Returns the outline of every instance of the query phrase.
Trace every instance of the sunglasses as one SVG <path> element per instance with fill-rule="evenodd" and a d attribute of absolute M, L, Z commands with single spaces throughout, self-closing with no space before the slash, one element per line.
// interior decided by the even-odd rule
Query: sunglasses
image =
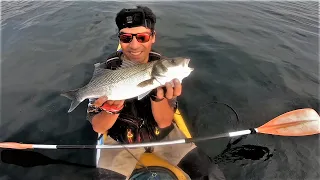
<path fill-rule="evenodd" d="M 135 34 L 125 33 L 120 33 L 118 36 L 121 42 L 126 43 L 130 43 L 135 35 L 135 38 L 136 36 L 137 41 L 141 43 L 145 43 L 149 41 L 151 36 L 154 34 L 152 33 L 139 33 Z"/>

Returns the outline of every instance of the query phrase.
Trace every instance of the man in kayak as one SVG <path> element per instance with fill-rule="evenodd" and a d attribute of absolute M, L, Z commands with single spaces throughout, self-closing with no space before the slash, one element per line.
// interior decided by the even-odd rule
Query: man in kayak
<path fill-rule="evenodd" d="M 185 137 L 173 121 L 174 113 L 177 108 L 177 97 L 181 95 L 182 89 L 181 81 L 174 79 L 170 82 L 167 82 L 164 87 L 158 88 L 141 100 L 133 99 L 115 101 L 111 101 L 106 97 L 102 97 L 98 99 L 90 99 L 87 112 L 88 119 L 92 125 L 94 131 L 102 134 L 106 133 L 112 138 L 107 138 L 105 144 L 132 143 L 181 139 Z M 152 46 L 155 42 L 156 38 L 155 25 L 156 21 L 156 17 L 148 7 L 143 7 L 139 6 L 135 9 L 122 9 L 117 15 L 115 20 L 119 31 L 118 35 L 121 47 L 121 51 L 111 54 L 106 60 L 98 66 L 109 69 L 116 69 L 121 68 L 122 62 L 126 60 L 142 63 L 158 60 L 162 57 L 160 54 L 152 50 Z M 102 150 L 98 166 L 107 169 L 120 173 L 128 177 L 132 172 L 137 162 L 135 158 L 139 158 L 146 150 L 145 148 L 139 148 L 135 149 L 129 149 L 130 153 L 125 149 L 116 149 Z M 196 146 L 193 144 L 182 144 L 171 146 L 157 146 L 153 149 L 149 148 L 146 151 L 153 152 L 162 158 L 176 166 L 184 156 Z M 136 157 L 132 157 L 131 153 Z"/>

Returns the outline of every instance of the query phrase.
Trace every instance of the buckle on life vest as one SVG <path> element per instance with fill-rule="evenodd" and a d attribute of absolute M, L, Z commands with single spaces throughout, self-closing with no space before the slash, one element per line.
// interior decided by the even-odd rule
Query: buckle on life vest
<path fill-rule="evenodd" d="M 155 129 L 155 134 L 158 135 L 160 134 L 160 132 L 158 128 L 156 126 Z"/>
<path fill-rule="evenodd" d="M 133 136 L 134 136 L 131 131 L 131 129 L 127 129 L 127 138 L 129 143 L 132 143 L 133 141 Z"/>

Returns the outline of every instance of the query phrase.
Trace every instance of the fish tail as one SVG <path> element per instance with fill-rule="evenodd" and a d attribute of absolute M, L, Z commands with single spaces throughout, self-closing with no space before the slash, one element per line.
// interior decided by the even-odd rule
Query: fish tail
<path fill-rule="evenodd" d="M 67 97 L 68 99 L 72 100 L 70 107 L 68 111 L 69 114 L 71 112 L 82 102 L 78 100 L 78 89 L 74 90 L 68 91 L 67 92 L 61 93 L 61 96 Z"/>

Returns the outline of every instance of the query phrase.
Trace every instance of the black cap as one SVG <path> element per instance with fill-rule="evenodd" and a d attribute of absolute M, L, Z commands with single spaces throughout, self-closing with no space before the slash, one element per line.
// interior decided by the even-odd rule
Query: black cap
<path fill-rule="evenodd" d="M 117 15 L 115 19 L 116 23 L 118 27 L 118 31 L 119 31 L 124 28 L 129 28 L 134 27 L 143 26 L 152 30 L 153 32 L 155 25 L 156 21 L 156 17 L 153 13 L 152 10 L 147 7 L 137 6 L 137 8 L 133 9 L 122 9 Z"/>

